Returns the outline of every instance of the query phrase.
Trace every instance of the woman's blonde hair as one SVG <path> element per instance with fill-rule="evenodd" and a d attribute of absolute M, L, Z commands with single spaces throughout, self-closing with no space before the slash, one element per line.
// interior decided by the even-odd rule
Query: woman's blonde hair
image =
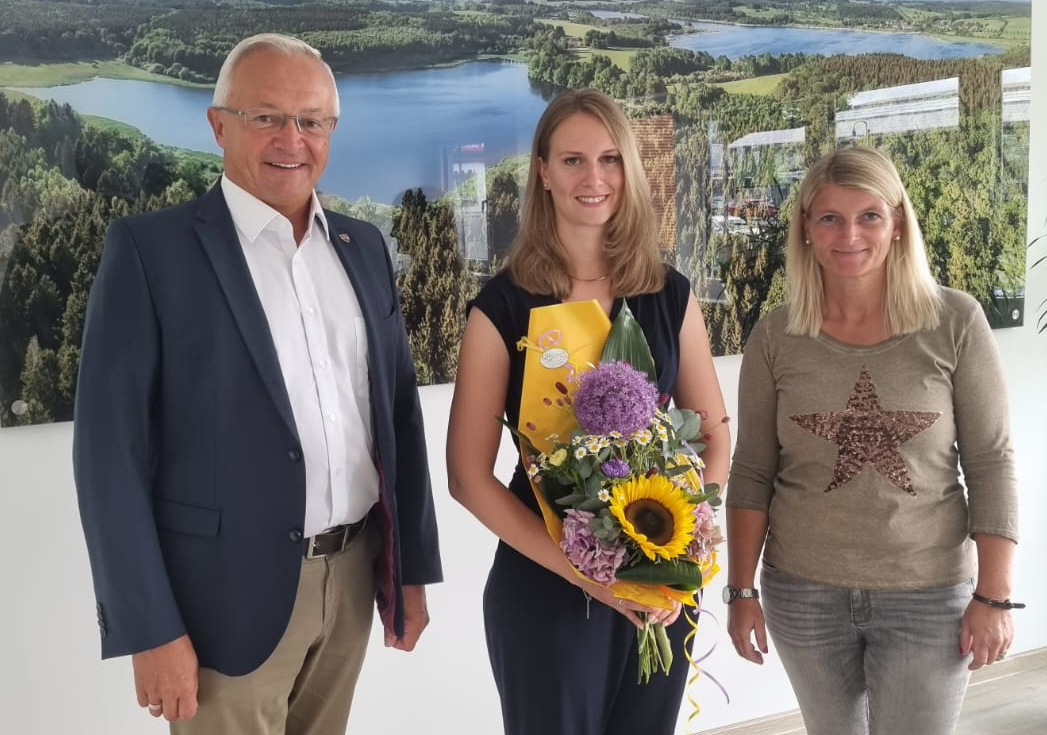
<path fill-rule="evenodd" d="M 570 116 L 581 113 L 593 116 L 605 126 L 621 156 L 624 186 L 619 195 L 619 206 L 608 222 L 605 251 L 610 267 L 609 275 L 616 295 L 630 295 L 659 291 L 664 283 L 665 273 L 657 236 L 657 219 L 652 203 L 650 189 L 642 165 L 633 131 L 623 111 L 611 98 L 593 88 L 563 92 L 549 104 L 538 122 L 534 137 L 519 230 L 508 256 L 506 267 L 519 285 L 533 293 L 552 294 L 562 299 L 568 296 L 572 288 L 568 256 L 556 230 L 555 209 L 551 194 L 543 188 L 539 160 L 547 164 L 551 137 L 558 126 Z"/>
<path fill-rule="evenodd" d="M 824 186 L 831 184 L 859 189 L 877 196 L 887 204 L 900 224 L 899 239 L 892 241 L 887 254 L 884 305 L 885 323 L 891 334 L 903 334 L 937 327 L 940 314 L 940 291 L 929 266 L 923 238 L 912 204 L 898 173 L 890 159 L 878 150 L 867 147 L 839 148 L 823 156 L 811 166 L 802 182 L 793 208 L 787 243 L 786 276 L 789 294 L 789 316 L 786 329 L 788 333 L 816 337 L 821 329 L 823 314 L 824 286 L 821 268 L 805 235 L 805 221 L 815 197 Z"/>

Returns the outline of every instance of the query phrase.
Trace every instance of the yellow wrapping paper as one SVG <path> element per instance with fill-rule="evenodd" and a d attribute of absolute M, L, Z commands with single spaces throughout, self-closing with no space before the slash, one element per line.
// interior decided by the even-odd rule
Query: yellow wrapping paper
<path fill-rule="evenodd" d="M 520 407 L 520 425 L 517 429 L 540 451 L 547 453 L 553 448 L 549 436 L 555 434 L 564 439 L 577 427 L 572 411 L 555 403 L 564 396 L 555 386 L 559 381 L 572 395 L 580 375 L 598 362 L 612 324 L 597 300 L 589 300 L 536 307 L 531 310 L 527 337 L 518 341 L 517 348 L 526 351 Z M 615 596 L 653 607 L 670 609 L 674 599 L 686 605 L 694 605 L 693 593 L 665 587 L 618 581 L 609 586 Z M 541 490 L 532 482 L 532 486 L 550 536 L 558 543 L 562 536 L 562 522 L 555 509 L 551 508 Z M 526 463 L 528 449 L 521 441 L 521 452 Z M 576 570 L 579 578 L 587 578 Z"/>

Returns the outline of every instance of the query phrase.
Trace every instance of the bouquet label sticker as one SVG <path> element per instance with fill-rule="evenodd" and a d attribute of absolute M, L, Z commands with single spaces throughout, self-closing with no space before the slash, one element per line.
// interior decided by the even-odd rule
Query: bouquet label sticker
<path fill-rule="evenodd" d="M 545 350 L 540 357 L 540 362 L 542 366 L 548 369 L 556 369 L 562 367 L 568 362 L 569 358 L 567 351 L 561 348 L 555 347 Z"/>

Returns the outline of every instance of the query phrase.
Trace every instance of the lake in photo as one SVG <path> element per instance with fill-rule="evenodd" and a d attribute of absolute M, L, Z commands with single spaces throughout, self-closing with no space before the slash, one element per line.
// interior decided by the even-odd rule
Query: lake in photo
<path fill-rule="evenodd" d="M 449 67 L 338 76 L 341 116 L 332 138 L 329 163 L 319 186 L 323 191 L 353 200 L 365 195 L 384 203 L 396 202 L 406 188 L 422 187 L 428 194 L 442 193 L 446 154 L 464 145 L 473 161 L 478 156 L 491 166 L 505 157 L 529 151 L 534 128 L 554 90 L 551 86 L 529 81 L 524 64 L 494 61 L 477 61 Z M 220 154 L 206 119 L 206 109 L 211 102 L 212 90 L 141 81 L 96 78 L 90 81 L 65 86 L 19 89 L 35 96 L 69 104 L 80 113 L 106 117 L 130 124 L 160 144 Z"/>
<path fill-rule="evenodd" d="M 749 26 L 719 23 L 676 20 L 680 24 L 694 28 L 700 32 L 674 36 L 670 42 L 671 46 L 697 51 L 704 51 L 715 57 L 722 55 L 734 59 L 749 55 L 758 56 L 766 52 L 773 56 L 788 53 L 822 54 L 828 56 L 840 54 L 851 55 L 888 52 L 921 59 L 965 57 L 999 53 L 1001 48 L 993 44 L 977 42 L 954 42 L 919 34 L 804 27 Z"/>

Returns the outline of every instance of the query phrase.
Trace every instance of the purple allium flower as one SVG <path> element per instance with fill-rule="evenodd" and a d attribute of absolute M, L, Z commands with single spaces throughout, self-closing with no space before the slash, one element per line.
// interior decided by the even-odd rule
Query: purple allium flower
<path fill-rule="evenodd" d="M 602 463 L 601 470 L 605 476 L 611 478 L 623 478 L 628 476 L 632 470 L 629 465 L 625 460 L 614 458 Z"/>
<path fill-rule="evenodd" d="M 615 361 L 599 364 L 581 376 L 580 384 L 573 397 L 575 417 L 586 432 L 597 434 L 608 434 L 613 430 L 627 436 L 650 425 L 657 407 L 658 393 L 645 374 L 623 362 Z"/>
<path fill-rule="evenodd" d="M 715 521 L 715 511 L 707 501 L 695 505 L 694 510 L 696 521 L 694 536 L 687 549 L 687 555 L 700 563 L 708 560 L 714 548 L 724 541 L 721 530 Z"/>
<path fill-rule="evenodd" d="M 583 574 L 596 582 L 609 585 L 615 581 L 615 573 L 625 560 L 626 548 L 618 542 L 613 546 L 608 546 L 594 536 L 590 528 L 590 522 L 594 517 L 594 513 L 569 508 L 565 513 L 560 547 L 570 562 Z"/>

